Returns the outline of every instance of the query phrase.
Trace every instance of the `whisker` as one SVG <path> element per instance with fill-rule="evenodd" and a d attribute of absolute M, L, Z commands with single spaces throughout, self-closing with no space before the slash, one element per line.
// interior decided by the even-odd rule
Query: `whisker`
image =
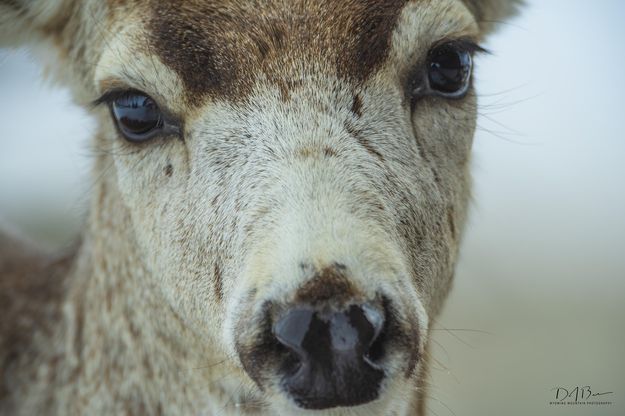
<path fill-rule="evenodd" d="M 432 328 L 429 330 L 434 331 L 452 331 L 467 332 L 471 332 L 484 334 L 489 335 L 496 335 L 493 333 L 488 331 L 476 329 L 455 328 Z"/>
<path fill-rule="evenodd" d="M 179 369 L 178 371 L 179 373 L 184 372 L 188 372 L 200 370 L 210 369 L 222 364 L 226 363 L 228 360 L 227 358 L 213 363 L 203 366 L 195 367 L 184 369 Z"/>

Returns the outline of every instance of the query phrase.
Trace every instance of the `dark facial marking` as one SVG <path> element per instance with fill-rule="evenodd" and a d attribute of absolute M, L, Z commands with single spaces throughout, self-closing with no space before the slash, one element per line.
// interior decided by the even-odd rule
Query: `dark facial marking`
<path fill-rule="evenodd" d="M 360 9 L 351 28 L 356 39 L 356 47 L 353 51 L 348 62 L 352 65 L 348 66 L 349 74 L 360 80 L 364 80 L 386 59 L 389 50 L 392 33 L 406 0 L 363 0 L 355 2 L 350 2 L 355 9 Z"/>
<path fill-rule="evenodd" d="M 218 263 L 216 261 L 213 266 L 214 283 L 215 291 L 215 295 L 220 302 L 223 298 L 223 278 L 221 273 L 221 269 Z"/>
<path fill-rule="evenodd" d="M 355 94 L 352 105 L 351 110 L 351 111 L 356 117 L 360 118 L 362 115 L 362 101 L 359 94 Z"/>
<path fill-rule="evenodd" d="M 434 180 L 437 185 L 440 185 L 441 181 L 438 172 L 430 161 L 425 151 L 425 144 L 418 134 L 415 134 L 416 139 L 418 147 L 418 151 L 420 156 L 423 161 L 430 169 L 432 173 Z"/>
<path fill-rule="evenodd" d="M 366 139 L 362 133 L 353 126 L 346 122 L 345 127 L 349 134 L 356 139 L 359 144 L 369 153 L 375 157 L 381 162 L 384 163 L 385 160 L 382 154 L 372 146 L 368 139 Z"/>
<path fill-rule="evenodd" d="M 182 2 L 156 2 L 152 8 L 149 32 L 151 37 L 150 42 L 165 64 L 173 69 L 181 76 L 186 88 L 192 94 L 186 98 L 193 103 L 198 101 L 203 93 L 210 92 L 219 95 L 232 95 L 233 84 L 239 72 L 235 57 L 215 41 L 223 36 L 219 29 L 228 21 L 232 21 L 232 17 L 225 14 L 215 5 L 204 5 L 200 8 L 196 5 Z"/>
<path fill-rule="evenodd" d="M 337 154 L 335 150 L 328 146 L 326 146 L 325 148 L 324 146 L 323 152 L 326 157 L 332 157 L 337 156 Z"/>
<path fill-rule="evenodd" d="M 283 347 L 272 334 L 272 319 L 273 307 L 271 303 L 267 301 L 262 304 L 262 311 L 257 322 L 252 323 L 248 320 L 240 320 L 237 326 L 237 333 L 242 334 L 249 330 L 249 328 L 258 325 L 257 330 L 253 336 L 247 337 L 238 337 L 236 344 L 236 349 L 245 370 L 262 392 L 265 388 L 265 382 L 268 375 L 267 371 L 277 365 L 279 357 L 284 351 Z M 264 357 L 261 363 L 256 357 Z"/>
<path fill-rule="evenodd" d="M 363 81 L 382 64 L 388 55 L 392 33 L 406 0 L 335 0 L 324 2 L 313 2 L 302 0 L 266 0 L 262 5 L 228 0 L 213 2 L 199 0 L 159 1 L 153 0 L 149 22 L 149 43 L 164 63 L 179 74 L 187 91 L 187 100 L 193 104 L 199 103 L 207 96 L 235 101 L 243 100 L 260 76 L 272 83 L 279 83 L 281 79 L 297 79 L 314 63 L 315 69 L 358 83 Z M 288 84 L 278 84 L 283 101 L 288 99 Z"/>
<path fill-rule="evenodd" d="M 399 312 L 388 297 L 382 297 L 382 305 L 387 318 L 384 329 L 376 343 L 380 345 L 382 350 L 375 353 L 381 356 L 385 354 L 384 346 L 389 345 L 399 350 L 409 354 L 403 366 L 404 376 L 408 379 L 414 370 L 419 359 L 419 352 L 418 348 L 419 342 L 419 328 L 416 320 L 413 316 L 408 321 L 399 318 Z"/>
<path fill-rule="evenodd" d="M 171 177 L 173 173 L 173 168 L 171 164 L 168 164 L 165 168 L 165 174 L 167 177 Z"/>
<path fill-rule="evenodd" d="M 454 211 L 453 206 L 449 207 L 447 211 L 447 215 L 448 223 L 452 238 L 455 240 L 456 238 L 456 229 L 454 215 Z"/>
<path fill-rule="evenodd" d="M 290 91 L 286 82 L 285 82 L 281 80 L 276 82 L 276 84 L 278 87 L 280 94 L 280 98 L 283 103 L 285 103 L 289 101 L 290 97 Z"/>
<path fill-rule="evenodd" d="M 345 276 L 345 270 L 338 265 L 334 265 L 325 268 L 320 271 L 300 287 L 295 296 L 295 303 L 306 303 L 314 306 L 320 303 L 331 301 L 334 303 L 348 302 L 356 297 L 360 293 L 350 280 Z"/>

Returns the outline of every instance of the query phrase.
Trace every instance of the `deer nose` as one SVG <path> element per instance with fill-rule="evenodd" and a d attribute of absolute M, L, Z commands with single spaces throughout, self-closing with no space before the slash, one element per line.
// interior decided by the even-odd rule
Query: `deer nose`
<path fill-rule="evenodd" d="M 324 409 L 339 406 L 352 406 L 365 403 L 377 398 L 381 380 L 384 376 L 384 371 L 374 362 L 378 358 L 372 352 L 381 350 L 379 345 L 373 348 L 381 333 L 384 325 L 384 316 L 382 311 L 368 304 L 350 306 L 342 311 L 322 311 L 307 307 L 288 310 L 274 325 L 274 334 L 277 339 L 290 353 L 290 358 L 283 367 L 283 386 L 299 406 L 310 409 Z"/>

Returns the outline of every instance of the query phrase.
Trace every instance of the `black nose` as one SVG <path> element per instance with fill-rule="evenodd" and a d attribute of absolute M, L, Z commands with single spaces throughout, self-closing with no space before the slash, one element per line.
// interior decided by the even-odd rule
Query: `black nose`
<path fill-rule="evenodd" d="M 274 324 L 274 333 L 279 342 L 291 352 L 291 356 L 283 366 L 283 386 L 299 406 L 310 409 L 322 409 L 340 406 L 353 406 L 371 401 L 377 398 L 381 380 L 384 376 L 384 372 L 375 362 L 376 357 L 373 353 L 381 348 L 373 345 L 379 337 L 384 325 L 384 315 L 380 310 L 368 304 L 348 306 L 347 310 L 323 312 L 310 308 L 299 308 L 291 309 Z"/>

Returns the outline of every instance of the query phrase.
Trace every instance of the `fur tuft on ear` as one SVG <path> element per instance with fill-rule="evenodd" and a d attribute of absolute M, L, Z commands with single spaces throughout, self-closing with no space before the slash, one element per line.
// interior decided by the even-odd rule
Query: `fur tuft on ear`
<path fill-rule="evenodd" d="M 526 0 L 463 0 L 466 5 L 474 15 L 483 35 L 489 34 L 501 23 L 517 14 L 519 10 Z"/>
<path fill-rule="evenodd" d="M 0 47 L 16 47 L 33 40 L 52 35 L 62 29 L 71 13 L 71 8 L 74 0 L 0 0 Z"/>

